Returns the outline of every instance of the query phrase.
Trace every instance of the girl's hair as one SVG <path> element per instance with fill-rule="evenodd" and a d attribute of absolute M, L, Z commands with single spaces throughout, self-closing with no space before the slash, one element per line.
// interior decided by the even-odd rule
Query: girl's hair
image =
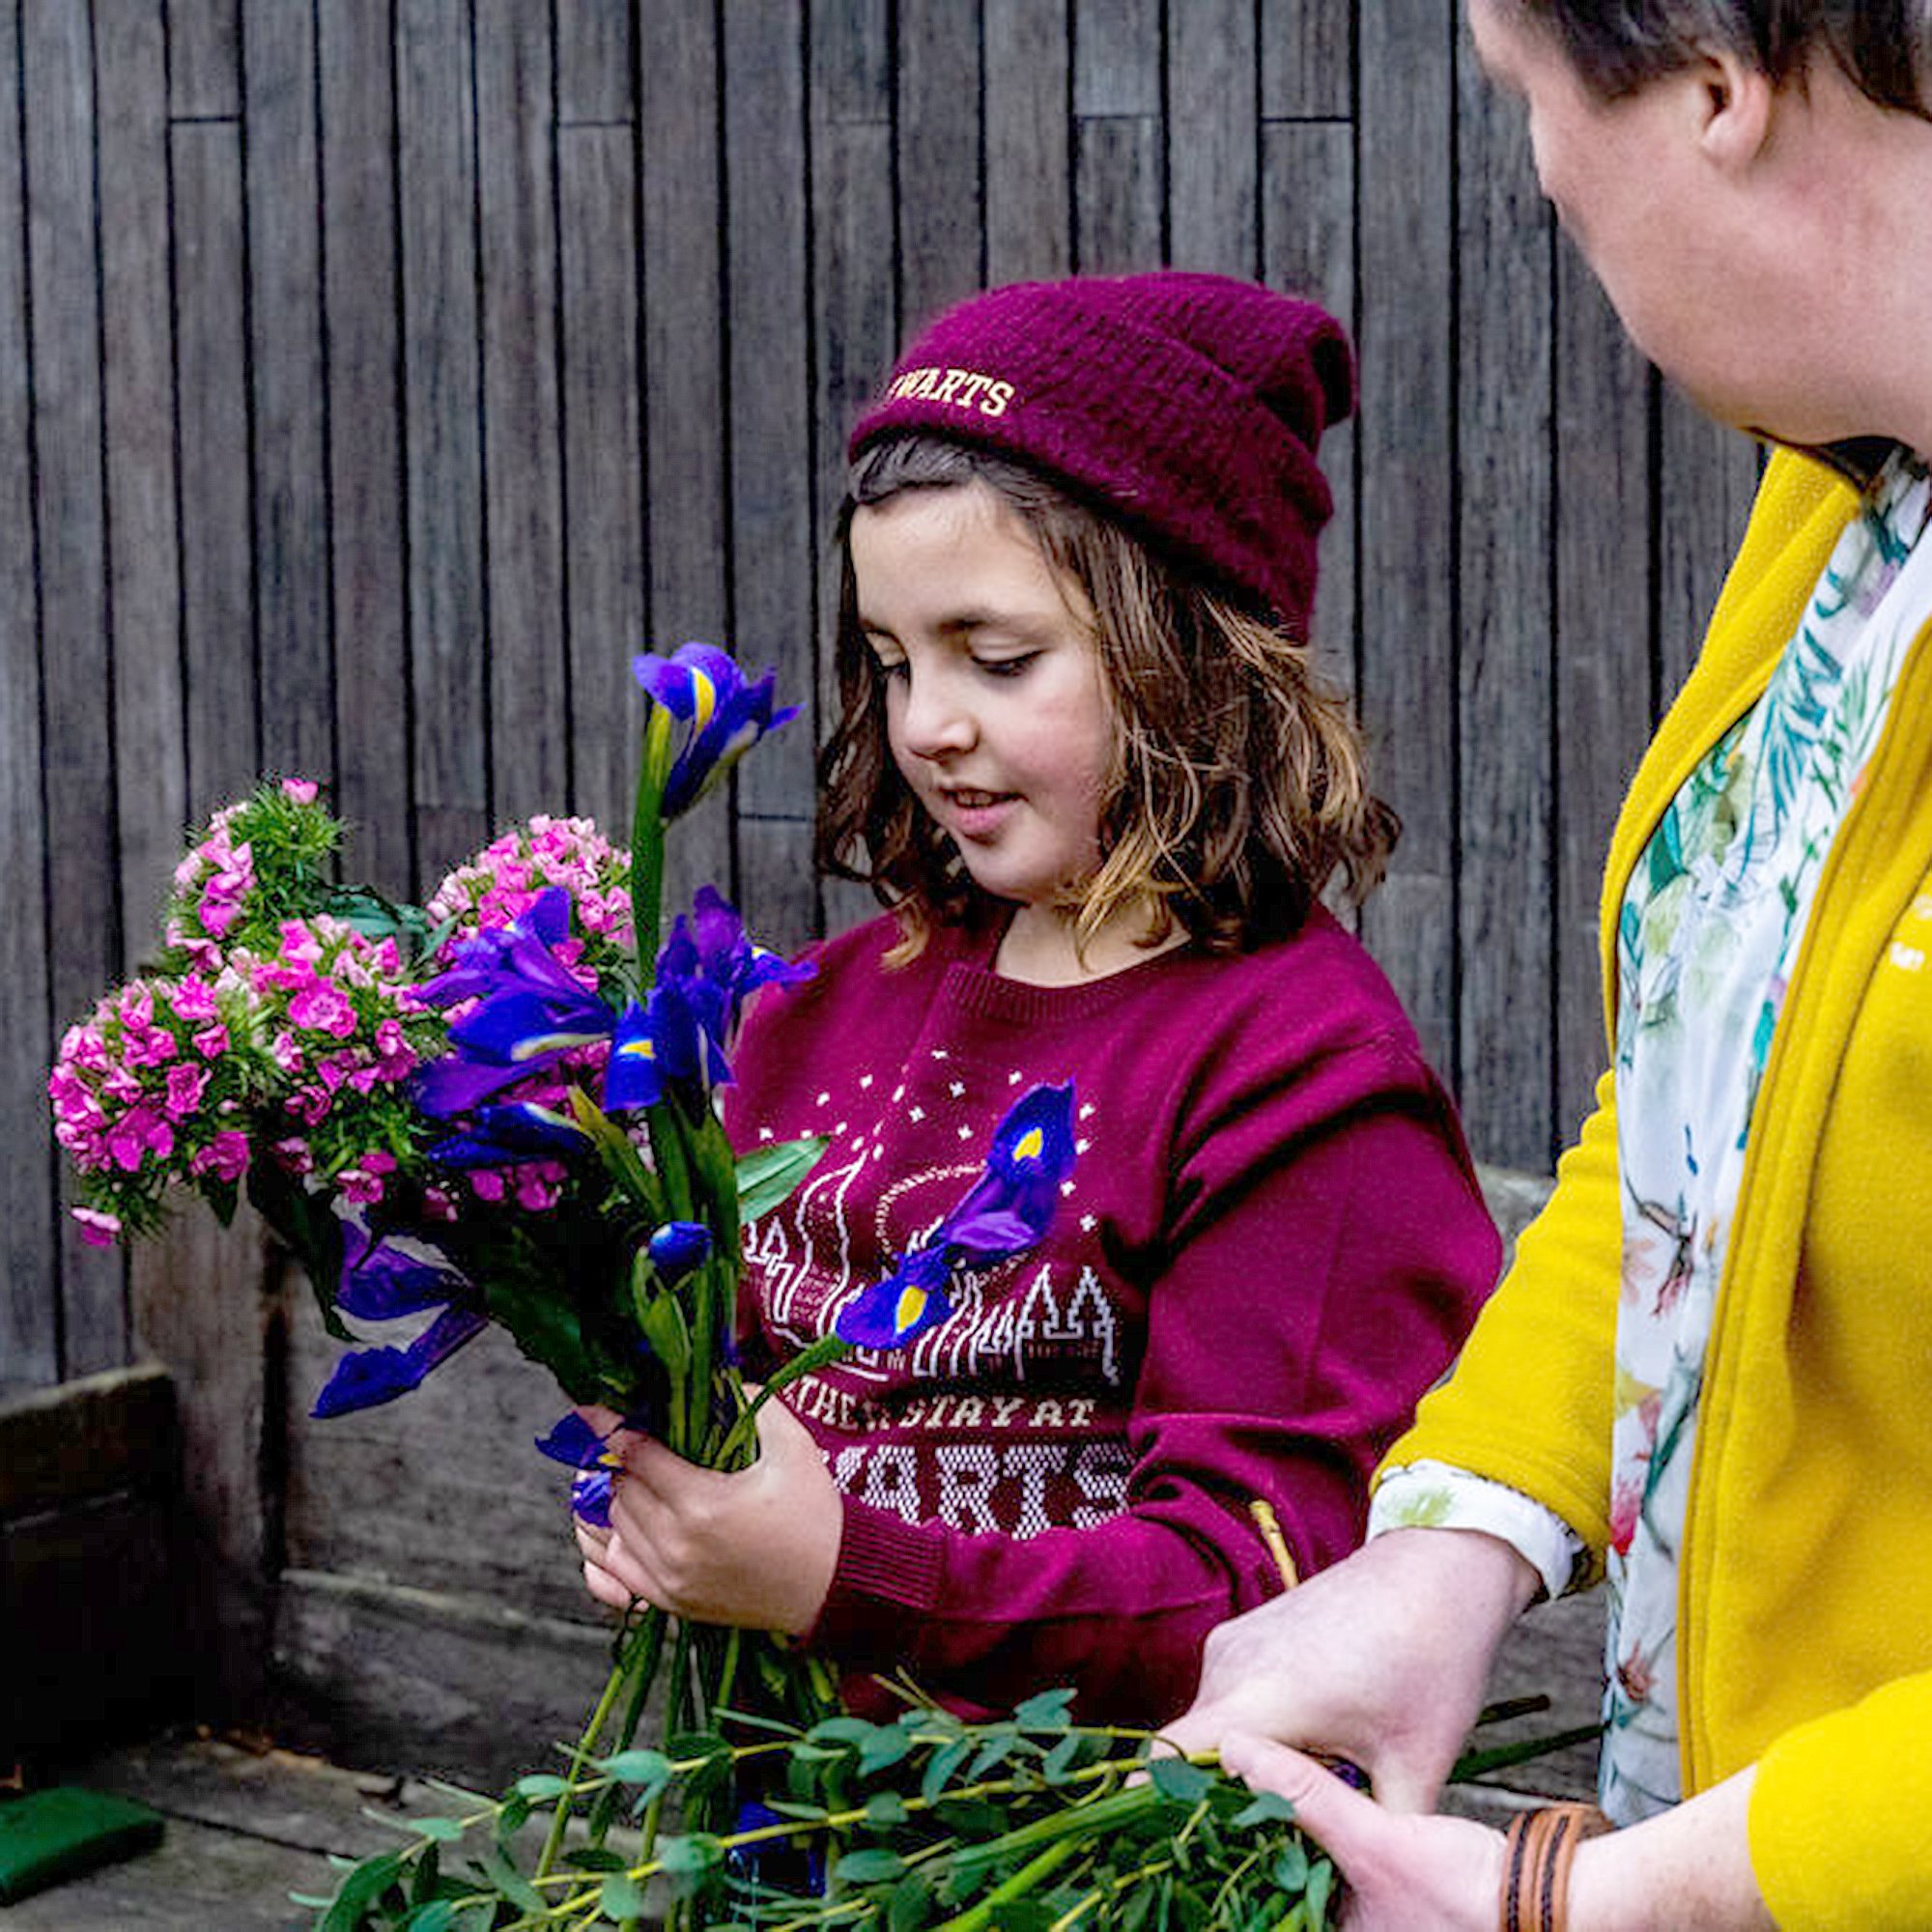
<path fill-rule="evenodd" d="M 1728 48 L 1778 83 L 1802 72 L 1815 51 L 1825 49 L 1853 83 L 1875 103 L 1928 119 L 1924 81 L 1932 55 L 1932 7 L 1927 0 L 1512 0 L 1520 14 L 1551 32 L 1584 83 L 1603 99 L 1618 99 L 1690 64 L 1700 43 Z"/>
<path fill-rule="evenodd" d="M 1317 670 L 1311 648 L 1028 469 L 973 446 L 914 435 L 868 445 L 853 467 L 840 526 L 841 583 L 836 652 L 841 717 L 821 756 L 816 855 L 827 871 L 869 884 L 902 924 L 895 961 L 916 956 L 933 924 L 966 918 L 976 891 L 956 852 L 897 772 L 887 740 L 884 677 L 859 625 L 849 538 L 852 512 L 905 492 L 985 484 L 1033 535 L 1047 562 L 1076 583 L 1093 608 L 1102 685 L 1117 726 L 1100 810 L 1100 865 L 1066 893 L 1080 947 L 1118 912 L 1146 906 L 1153 944 L 1179 927 L 1211 951 L 1235 951 L 1295 929 L 1338 871 L 1357 903 L 1379 882 L 1400 829 L 1395 811 L 1369 792 L 1359 734 L 1345 696 Z"/>

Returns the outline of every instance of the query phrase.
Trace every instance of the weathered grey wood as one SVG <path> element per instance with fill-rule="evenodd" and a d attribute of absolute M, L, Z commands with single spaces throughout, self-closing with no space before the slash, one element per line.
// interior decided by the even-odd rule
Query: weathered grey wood
<path fill-rule="evenodd" d="M 396 123 L 389 0 L 336 0 L 317 11 L 321 96 L 322 220 L 327 360 L 328 477 L 337 788 L 334 803 L 355 828 L 347 867 L 386 892 L 403 895 L 411 885 L 410 761 L 406 611 L 396 241 Z"/>
<path fill-rule="evenodd" d="M 980 183 L 985 135 L 982 114 L 981 8 L 978 0 L 899 0 L 897 11 L 898 109 L 896 118 L 899 227 L 900 307 L 906 331 L 982 285 L 984 249 Z"/>
<path fill-rule="evenodd" d="M 349 1415 L 316 1421 L 308 1412 L 341 1351 L 309 1305 L 291 1313 L 288 1346 L 288 1561 L 295 1567 L 372 1577 L 553 1615 L 593 1618 L 568 1524 L 568 1474 L 532 1447 L 569 1406 L 548 1374 L 523 1359 L 500 1333 L 490 1330 L 406 1399 Z"/>
<path fill-rule="evenodd" d="M 178 338 L 184 677 L 186 696 L 188 807 L 195 820 L 248 787 L 260 766 L 252 641 L 243 256 L 240 130 L 233 123 L 194 123 L 176 127 L 171 136 L 176 231 L 175 288 Z"/>
<path fill-rule="evenodd" d="M 243 0 L 247 184 L 253 540 L 263 756 L 276 772 L 327 781 L 333 778 L 335 675 L 330 654 L 327 445 L 324 422 L 316 42 L 313 13 L 281 0 Z"/>
<path fill-rule="evenodd" d="M 1168 151 L 1167 163 L 1172 262 L 1177 266 L 1253 277 L 1260 270 L 1258 60 L 1254 0 L 1193 0 L 1169 12 L 1167 45 Z"/>
<path fill-rule="evenodd" d="M 1165 240 L 1160 44 L 1157 0 L 1075 0 L 1072 104 L 1075 117 L 1075 266 L 1091 273 L 1154 268 L 1162 260 Z"/>
<path fill-rule="evenodd" d="M 1761 469 L 1760 451 L 1749 439 L 1716 424 L 1671 385 L 1656 378 L 1658 390 L 1659 521 L 1657 526 L 1657 681 L 1654 703 L 1660 716 L 1679 689 L 1700 650 L 1730 555 L 1744 530 Z"/>
<path fill-rule="evenodd" d="M 727 641 L 730 538 L 726 523 L 728 427 L 720 304 L 723 291 L 724 168 L 716 18 L 710 9 L 646 9 L 639 41 L 640 261 L 643 291 L 644 432 L 649 597 L 647 611 L 588 639 L 574 625 L 575 647 L 598 669 L 607 713 L 621 720 L 636 720 L 628 665 L 631 651 L 645 639 L 662 650 L 691 639 Z M 667 904 L 679 908 L 707 881 L 732 891 L 729 799 L 722 790 L 685 819 L 667 858 Z M 636 761 L 627 735 L 622 765 L 626 799 Z"/>
<path fill-rule="evenodd" d="M 240 114 L 242 97 L 240 0 L 167 0 L 170 112 L 177 119 L 234 118 Z"/>
<path fill-rule="evenodd" d="M 1260 0 L 1261 110 L 1264 119 L 1347 119 L 1353 111 L 1352 58 L 1353 24 L 1358 9 L 1347 0 Z"/>
<path fill-rule="evenodd" d="M 182 1451 L 182 1540 L 176 1577 L 192 1640 L 185 1657 L 193 1713 L 211 1719 L 260 1719 L 274 1582 L 282 1558 L 282 1454 L 287 1398 L 286 1334 L 288 1294 L 279 1269 L 267 1266 L 260 1220 L 245 1209 L 226 1231 L 204 1212 L 184 1213 L 163 1239 L 140 1250 L 132 1267 L 133 1327 L 138 1347 L 172 1374 Z"/>
<path fill-rule="evenodd" d="M 1555 677 L 1557 751 L 1561 774 L 1551 916 L 1557 1056 L 1554 1128 L 1559 1143 L 1571 1139 L 1589 1107 L 1595 1081 L 1606 1061 L 1598 950 L 1598 910 L 1603 863 L 1618 804 L 1648 732 L 1646 695 L 1632 645 L 1647 615 L 1637 587 L 1647 581 L 1652 545 L 1650 378 L 1574 246 L 1558 247 L 1555 316 L 1556 436 L 1554 447 L 1556 617 Z"/>
<path fill-rule="evenodd" d="M 1346 125 L 1275 123 L 1262 128 L 1263 280 L 1272 287 L 1317 298 L 1354 333 L 1356 301 L 1353 249 L 1355 187 L 1352 137 Z M 1325 670 L 1352 691 L 1357 681 L 1358 614 L 1356 575 L 1357 432 L 1352 418 L 1326 431 L 1318 453 L 1334 499 L 1334 513 L 1320 542 L 1320 578 L 1313 631 Z"/>
<path fill-rule="evenodd" d="M 558 311 L 557 156 L 553 122 L 553 61 L 549 18 L 519 0 L 488 0 L 476 10 L 482 363 L 489 484 L 486 499 L 493 825 L 566 810 L 570 800 L 570 722 L 566 639 L 563 472 Z M 580 546 L 582 567 L 594 574 L 601 561 L 594 540 Z M 579 6 L 565 13 L 583 30 L 600 13 Z M 596 497 L 583 507 L 588 519 L 599 514 Z M 585 539 L 597 538 L 595 524 L 585 523 Z"/>
<path fill-rule="evenodd" d="M 175 1399 L 168 1371 L 150 1361 L 131 1368 L 105 1371 L 48 1389 L 0 1398 L 0 1517 L 23 1517 L 79 1504 L 135 1487 L 166 1490 L 176 1481 Z"/>
<path fill-rule="evenodd" d="M 120 951 L 112 733 L 104 727 L 103 696 L 109 688 L 106 531 L 101 444 L 100 289 L 94 155 L 97 127 L 90 23 L 85 12 L 51 0 L 28 0 L 21 19 L 26 178 L 33 187 L 28 228 L 33 312 L 31 341 L 43 721 L 43 789 L 47 840 L 46 885 L 55 913 L 48 932 L 51 991 L 60 1021 L 86 1011 L 118 973 Z M 62 1238 L 61 1371 L 70 1375 L 120 1364 L 128 1345 L 122 1269 L 116 1257 L 82 1248 L 68 1223 Z"/>
<path fill-rule="evenodd" d="M 1523 906 L 1548 904 L 1550 889 L 1552 636 L 1549 298 L 1552 236 L 1536 182 L 1523 117 L 1514 103 L 1493 94 L 1464 59 L 1458 114 L 1460 177 L 1477 185 L 1462 197 L 1459 256 L 1463 292 L 1457 405 L 1460 474 L 1460 794 L 1455 803 L 1462 988 L 1459 1066 L 1464 1119 L 1486 1156 L 1522 1168 L 1539 1169 L 1551 1159 L 1549 1099 L 1553 1056 L 1548 988 L 1550 939 L 1545 922 L 1524 919 Z"/>
<path fill-rule="evenodd" d="M 37 1386 L 60 1377 L 54 1171 L 43 1083 L 49 1045 L 48 925 L 55 913 L 47 898 L 37 571 L 38 538 L 32 459 L 33 401 L 28 329 L 25 185 L 18 115 L 0 113 L 0 891 L 15 916 L 0 923 L 0 977 L 20 1022 L 0 1030 L 0 1129 L 20 1155 L 0 1165 L 0 1383 Z M 18 0 L 0 0 L 0 47 L 16 45 Z"/>
<path fill-rule="evenodd" d="M 645 611 L 636 256 L 631 215 L 635 184 L 631 144 L 622 128 L 588 127 L 563 130 L 558 142 L 565 498 L 572 535 L 566 569 L 571 705 L 570 754 L 574 802 L 621 842 L 628 837 L 638 707 L 629 695 L 628 653 L 643 639 Z"/>
<path fill-rule="evenodd" d="M 985 126 L 985 265 L 988 283 L 1053 277 L 1068 271 L 1072 255 L 1069 0 L 983 0 L 983 79 Z"/>
<path fill-rule="evenodd" d="M 101 206 L 103 400 L 116 767 L 124 775 L 119 805 L 120 896 L 126 911 L 125 957 L 137 961 L 158 932 L 157 911 L 167 892 L 187 816 L 173 396 L 172 334 L 168 299 L 166 41 L 161 0 L 148 0 L 97 14 L 95 63 L 100 102 L 99 169 Z"/>
<path fill-rule="evenodd" d="M 1364 91 L 1358 127 L 1361 409 L 1357 433 L 1360 468 L 1361 705 L 1383 792 L 1403 814 L 1405 828 L 1387 884 L 1364 911 L 1363 931 L 1407 1006 L 1433 1064 L 1450 1072 L 1456 1024 L 1454 711 L 1447 695 L 1455 689 L 1454 481 L 1453 46 L 1457 10 L 1445 0 L 1397 7 L 1378 1 L 1359 11 L 1360 68 L 1387 84 Z"/>
<path fill-rule="evenodd" d="M 275 1662 L 285 1698 L 281 1735 L 350 1764 L 448 1777 L 493 1791 L 530 1768 L 558 1762 L 554 1748 L 577 1737 L 609 1673 L 612 1634 L 602 1626 L 530 1614 L 517 1607 L 363 1578 L 295 1569 L 284 1577 Z"/>
<path fill-rule="evenodd" d="M 556 113 L 562 127 L 634 120 L 632 28 L 630 0 L 561 0 L 554 10 L 556 38 Z M 645 14 L 695 10 L 644 9 Z"/>
<path fill-rule="evenodd" d="M 469 8 L 459 0 L 400 0 L 396 10 L 405 448 L 409 478 L 408 527 L 410 641 L 414 720 L 412 754 L 419 876 L 431 881 L 477 848 L 487 835 L 488 806 L 482 571 L 483 491 L 475 238 L 475 129 Z"/>
<path fill-rule="evenodd" d="M 817 897 L 810 866 L 810 826 L 815 731 L 815 549 L 812 503 L 810 246 L 803 54 L 799 37 L 782 10 L 737 4 L 724 10 L 727 237 L 726 284 L 732 650 L 751 670 L 776 669 L 780 701 L 804 704 L 805 712 L 742 766 L 737 782 L 738 902 L 763 942 L 791 948 L 816 929 Z"/>
<path fill-rule="evenodd" d="M 817 528 L 824 533 L 817 600 L 818 635 L 830 639 L 837 608 L 838 571 L 830 537 L 843 491 L 846 439 L 859 412 L 893 364 L 899 335 L 888 236 L 894 219 L 891 187 L 891 85 L 884 11 L 877 0 L 815 0 L 809 96 L 814 204 L 813 247 L 813 417 L 817 463 Z M 864 915 L 870 901 L 839 882 L 826 882 L 821 895 L 825 925 L 836 930 Z M 829 650 L 820 661 L 818 698 L 821 717 L 831 720 L 837 701 Z"/>

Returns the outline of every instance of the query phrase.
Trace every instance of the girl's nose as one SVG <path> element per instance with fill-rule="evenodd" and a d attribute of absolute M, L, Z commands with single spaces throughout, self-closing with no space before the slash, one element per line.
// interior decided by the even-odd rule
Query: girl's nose
<path fill-rule="evenodd" d="M 971 748 L 977 734 L 971 708 L 952 679 L 943 676 L 912 677 L 901 720 L 901 736 L 908 751 L 921 758 L 935 759 L 956 754 Z"/>

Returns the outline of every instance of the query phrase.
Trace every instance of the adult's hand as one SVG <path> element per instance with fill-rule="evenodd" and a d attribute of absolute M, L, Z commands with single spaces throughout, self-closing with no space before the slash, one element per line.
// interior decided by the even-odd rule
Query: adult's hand
<path fill-rule="evenodd" d="M 609 1533 L 577 1525 L 587 1587 L 596 1599 L 621 1610 L 639 1599 L 687 1619 L 798 1634 L 809 1629 L 822 1608 L 833 1578 L 842 1529 L 842 1509 L 836 1486 L 810 1433 L 776 1398 L 765 1403 L 758 1414 L 759 1459 L 746 1470 L 726 1472 L 698 1468 L 648 1436 L 622 1430 L 614 1413 L 589 1407 L 582 1412 L 621 1460 L 613 1485 Z"/>
<path fill-rule="evenodd" d="M 1536 1573 L 1509 1545 L 1478 1531 L 1405 1529 L 1389 1532 L 1289 1593 L 1212 1631 L 1207 1641 L 1197 1700 L 1162 1735 L 1182 1751 L 1212 1749 L 1237 1731 L 1351 1761 L 1369 1775 L 1378 1800 L 1395 1811 L 1429 1811 L 1480 1710 L 1495 1648 L 1539 1587 Z"/>

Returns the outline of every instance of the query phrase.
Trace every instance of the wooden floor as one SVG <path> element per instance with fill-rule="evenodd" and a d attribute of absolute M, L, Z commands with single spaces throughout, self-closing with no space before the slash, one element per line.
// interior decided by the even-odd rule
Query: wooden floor
<path fill-rule="evenodd" d="M 329 1853 L 361 1856 L 399 1841 L 365 1813 L 371 1807 L 426 1813 L 436 1805 L 399 1780 L 352 1772 L 284 1750 L 247 1748 L 230 1742 L 188 1733 L 120 1748 L 75 1769 L 68 1781 L 138 1800 L 163 1814 L 167 1826 L 159 1848 L 0 1909 L 6 1932 L 307 1932 L 320 1915 L 292 1901 L 291 1892 L 327 1896 L 334 1882 Z"/>

